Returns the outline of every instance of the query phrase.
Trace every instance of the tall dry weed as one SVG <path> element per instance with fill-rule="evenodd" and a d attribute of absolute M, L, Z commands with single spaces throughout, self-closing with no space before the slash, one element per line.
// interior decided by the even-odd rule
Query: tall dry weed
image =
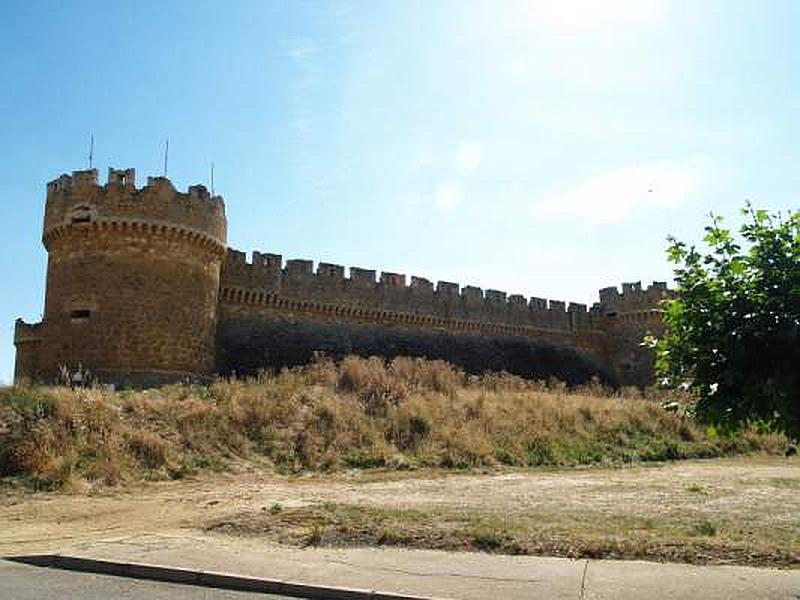
<path fill-rule="evenodd" d="M 144 391 L 126 390 L 116 393 L 93 389 L 43 388 L 0 389 L 0 443 L 0 474 L 27 478 L 37 490 L 67 487 L 78 481 L 109 485 L 144 477 L 180 477 L 206 467 L 217 467 L 230 460 L 259 456 L 285 471 L 324 470 L 358 467 L 434 467 L 457 468 L 615 463 L 713 456 L 753 451 L 782 452 L 788 443 L 783 436 L 747 430 L 731 435 L 710 435 L 690 418 L 690 411 L 665 410 L 662 405 L 691 400 L 656 395 L 653 391 L 615 391 L 602 388 L 597 381 L 571 391 L 557 381 L 531 382 L 504 373 L 470 376 L 444 362 L 402 357 L 388 361 L 378 358 L 348 357 L 338 363 L 319 355 L 310 365 L 245 379 L 221 379 L 209 386 L 175 385 Z"/>

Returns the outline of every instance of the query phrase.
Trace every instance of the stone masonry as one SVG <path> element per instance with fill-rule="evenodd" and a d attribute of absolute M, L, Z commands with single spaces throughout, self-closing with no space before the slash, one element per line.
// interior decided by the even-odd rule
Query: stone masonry
<path fill-rule="evenodd" d="M 347 276 L 344 266 L 296 259 L 284 261 L 281 255 L 253 252 L 249 261 L 244 253 L 227 247 L 224 200 L 196 184 L 182 194 L 164 177 L 149 177 L 146 186 L 137 189 L 134 169 L 109 170 L 107 184 L 99 185 L 97 170 L 77 171 L 48 183 L 43 238 L 48 257 L 44 319 L 38 324 L 15 323 L 16 380 L 52 382 L 62 370 L 86 369 L 100 381 L 124 385 L 150 385 L 179 380 L 205 380 L 217 374 L 243 374 L 306 362 L 318 351 L 337 357 L 350 353 L 391 357 L 401 354 L 449 360 L 472 372 L 504 370 L 528 377 L 556 376 L 572 383 L 596 376 L 613 384 L 647 385 L 652 379 L 652 356 L 639 345 L 644 334 L 662 332 L 660 301 L 669 295 L 666 284 L 657 282 L 644 289 L 638 282 L 600 290 L 600 301 L 592 306 L 524 296 L 441 281 L 435 284 L 423 278 L 353 267 Z"/>

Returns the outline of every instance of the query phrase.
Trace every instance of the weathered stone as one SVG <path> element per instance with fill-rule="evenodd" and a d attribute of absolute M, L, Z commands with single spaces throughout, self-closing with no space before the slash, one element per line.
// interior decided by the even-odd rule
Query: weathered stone
<path fill-rule="evenodd" d="M 392 356 L 404 354 L 449 360 L 471 371 L 505 370 L 529 377 L 557 376 L 574 383 L 598 375 L 611 382 L 644 385 L 652 379 L 652 356 L 639 345 L 643 334 L 663 330 L 659 302 L 670 294 L 662 282 L 643 289 L 639 282 L 600 290 L 600 302 L 588 310 L 584 304 L 531 298 L 445 282 L 435 285 L 425 279 L 389 272 L 352 268 L 348 279 L 342 266 L 321 262 L 315 271 L 311 260 L 284 260 L 280 255 L 254 252 L 250 263 L 243 252 L 226 247 L 226 221 L 223 201 L 198 185 L 180 194 L 165 177 L 150 177 L 145 188 L 135 188 L 135 170 L 109 170 L 108 184 L 98 185 L 96 170 L 75 172 L 48 183 L 43 240 L 49 255 L 44 320 L 35 325 L 16 322 L 16 379 L 53 381 L 61 370 L 87 369 L 102 381 L 146 385 L 189 378 L 208 378 L 216 372 L 252 373 L 259 368 L 303 363 L 319 350 L 337 356 L 350 353 Z"/>

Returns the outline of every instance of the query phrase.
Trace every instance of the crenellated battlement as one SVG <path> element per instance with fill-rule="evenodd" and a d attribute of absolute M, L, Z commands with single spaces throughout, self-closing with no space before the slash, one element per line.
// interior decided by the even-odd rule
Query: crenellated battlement
<path fill-rule="evenodd" d="M 300 259 L 255 250 L 252 255 L 227 247 L 225 201 L 198 183 L 180 192 L 166 176 L 151 176 L 138 188 L 135 169 L 110 169 L 104 184 L 95 168 L 64 174 L 48 183 L 43 238 L 49 256 L 44 317 L 38 324 L 15 323 L 16 380 L 55 380 L 61 367 L 84 366 L 106 381 L 142 384 L 231 373 L 255 373 L 259 369 L 304 363 L 316 353 L 396 356 L 402 354 L 448 360 L 471 371 L 506 370 L 527 377 L 557 376 L 578 383 L 597 375 L 610 382 L 645 385 L 652 381 L 652 354 L 640 344 L 645 334 L 663 331 L 661 302 L 673 294 L 662 281 L 643 288 L 640 281 L 602 289 L 594 305 L 520 294 L 395 272 Z"/>
<path fill-rule="evenodd" d="M 18 345 L 26 343 L 37 343 L 42 341 L 42 323 L 29 324 L 20 319 L 15 320 L 14 337 L 14 343 Z"/>
<path fill-rule="evenodd" d="M 314 261 L 306 259 L 292 259 L 284 261 L 281 255 L 254 251 L 249 262 L 246 253 L 229 248 L 223 265 L 221 278 L 222 298 L 234 301 L 239 298 L 283 298 L 335 305 L 366 307 L 411 314 L 550 329 L 565 332 L 587 331 L 604 327 L 609 316 L 636 310 L 658 311 L 658 304 L 666 292 L 665 284 L 656 283 L 643 291 L 640 284 L 623 284 L 622 294 L 615 288 L 601 289 L 601 301 L 589 309 L 586 304 L 534 297 L 527 299 L 521 295 L 444 281 L 434 283 L 423 277 L 413 276 L 408 280 L 406 274 L 350 266 L 349 273 L 343 265 L 321 262 L 314 269 Z"/>
<path fill-rule="evenodd" d="M 120 187 L 138 191 L 143 191 L 147 188 L 166 189 L 172 192 L 178 193 L 170 179 L 164 176 L 148 176 L 146 187 L 136 188 L 136 172 L 135 168 L 117 169 L 109 167 L 105 186 L 101 186 L 99 179 L 99 173 L 97 169 L 79 170 L 73 171 L 69 174 L 62 174 L 57 178 L 47 183 L 47 195 L 95 187 Z M 185 195 L 195 198 L 218 202 L 223 200 L 221 196 L 216 195 L 212 198 L 206 187 L 201 184 L 189 185 Z"/>
<path fill-rule="evenodd" d="M 109 167 L 108 171 L 107 186 L 117 186 L 130 189 L 135 189 L 135 169 L 131 168 L 125 169 L 116 169 Z"/>
<path fill-rule="evenodd" d="M 55 233 L 76 227 L 115 223 L 121 226 L 136 224 L 148 224 L 161 227 L 166 231 L 180 230 L 206 236 L 224 247 L 226 240 L 225 206 L 221 196 L 212 196 L 204 185 L 190 185 L 186 192 L 179 192 L 167 177 L 147 177 L 147 184 L 140 188 L 136 188 L 136 173 L 134 169 L 119 169 L 109 168 L 105 186 L 99 183 L 97 169 L 73 171 L 71 175 L 64 174 L 47 184 L 47 198 L 44 227 L 45 244 Z"/>
<path fill-rule="evenodd" d="M 229 248 L 223 267 L 223 284 L 244 288 L 255 288 L 279 292 L 295 283 L 311 287 L 321 286 L 344 290 L 351 288 L 374 290 L 396 290 L 409 297 L 438 298 L 446 302 L 460 301 L 467 306 L 537 312 L 552 311 L 574 314 L 601 314 L 659 308 L 659 302 L 670 295 L 665 282 L 655 282 L 644 290 L 639 282 L 622 284 L 622 293 L 615 287 L 602 288 L 599 293 L 600 301 L 589 308 L 587 304 L 535 297 L 527 299 L 523 296 L 502 291 L 444 281 L 432 282 L 425 278 L 413 275 L 408 282 L 405 274 L 350 266 L 348 277 L 345 266 L 320 261 L 315 271 L 314 261 L 307 259 L 289 259 L 284 262 L 283 255 L 253 251 L 249 261 L 245 252 Z"/>
<path fill-rule="evenodd" d="M 622 283 L 622 293 L 614 286 L 601 289 L 599 293 L 600 301 L 598 308 L 603 314 L 612 316 L 631 312 L 655 309 L 659 309 L 662 301 L 672 296 L 672 291 L 668 289 L 666 282 L 655 282 L 643 289 L 641 282 Z"/>

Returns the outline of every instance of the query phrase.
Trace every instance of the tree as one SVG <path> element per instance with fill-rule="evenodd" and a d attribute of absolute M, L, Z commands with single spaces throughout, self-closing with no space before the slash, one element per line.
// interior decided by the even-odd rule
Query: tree
<path fill-rule="evenodd" d="M 703 240 L 708 246 L 705 254 L 673 237 L 669 238 L 668 256 L 674 267 L 678 295 L 665 303 L 666 335 L 652 342 L 656 353 L 656 371 L 663 384 L 688 387 L 696 392 L 698 400 L 696 410 L 699 419 L 733 428 L 749 421 L 760 421 L 800 438 L 800 212 L 790 211 L 788 215 L 771 214 L 763 210 L 755 210 L 748 204 L 742 212 L 747 219 L 738 232 L 743 243 L 722 226 L 723 218 L 712 215 Z"/>

